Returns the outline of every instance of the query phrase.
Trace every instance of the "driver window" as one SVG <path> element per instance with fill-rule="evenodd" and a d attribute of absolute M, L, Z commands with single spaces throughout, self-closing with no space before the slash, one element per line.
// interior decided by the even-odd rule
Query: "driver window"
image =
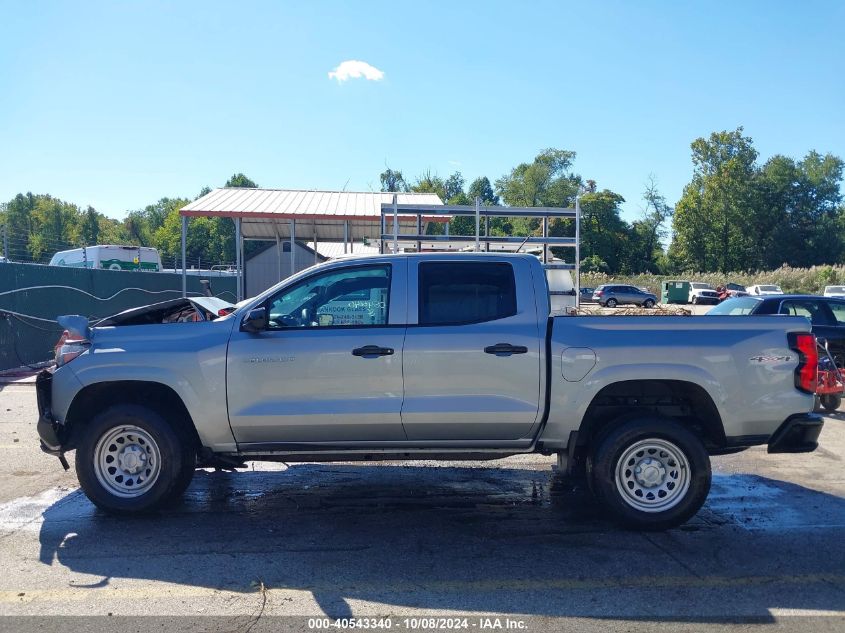
<path fill-rule="evenodd" d="M 268 301 L 269 317 L 268 329 L 297 327 L 318 327 L 341 326 L 354 327 L 387 325 L 389 299 L 390 265 L 374 266 L 361 266 L 330 271 L 310 277 L 280 292 Z"/>

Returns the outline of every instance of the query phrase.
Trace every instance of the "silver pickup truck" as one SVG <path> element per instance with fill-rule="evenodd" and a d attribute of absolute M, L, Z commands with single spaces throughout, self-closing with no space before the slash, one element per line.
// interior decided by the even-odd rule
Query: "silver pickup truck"
<path fill-rule="evenodd" d="M 112 512 L 135 513 L 157 508 L 185 491 L 197 467 L 238 467 L 248 460 L 310 461 L 497 458 L 520 453 L 557 454 L 560 474 L 585 477 L 593 493 L 614 517 L 628 526 L 659 530 L 682 523 L 700 510 L 711 483 L 710 456 L 767 443 L 769 452 L 814 451 L 823 420 L 812 413 L 817 357 L 809 321 L 800 317 L 703 318 L 660 316 L 551 316 L 545 271 L 535 256 L 439 253 L 359 257 L 337 260 L 304 270 L 217 320 L 146 320 L 135 311 L 130 318 L 115 317 L 91 329 L 83 317 L 61 317 L 67 331 L 56 348 L 57 366 L 37 378 L 41 447 L 68 466 L 63 453 L 76 449 L 75 466 L 82 489 L 97 506 Z"/>

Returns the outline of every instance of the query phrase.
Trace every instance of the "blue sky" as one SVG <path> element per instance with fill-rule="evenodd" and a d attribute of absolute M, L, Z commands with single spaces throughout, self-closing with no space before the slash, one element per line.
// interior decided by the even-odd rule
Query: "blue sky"
<path fill-rule="evenodd" d="M 798 157 L 811 149 L 845 156 L 845 2 L 363 2 L 24 2 L 0 0 L 0 201 L 26 190 L 54 195 L 118 218 L 163 196 L 194 196 L 204 185 L 219 186 L 237 170 L 267 187 L 378 190 L 378 175 L 388 164 L 412 178 L 428 169 L 443 176 L 460 169 L 468 182 L 483 174 L 493 180 L 547 146 L 577 151 L 576 172 L 624 195 L 628 220 L 638 215 L 645 183 L 650 173 L 673 204 L 691 175 L 689 144 L 696 137 L 743 124 L 764 160 L 776 152 Z M 352 79 L 340 82 L 327 75 L 345 60 L 363 60 L 384 73 L 382 80 Z"/>

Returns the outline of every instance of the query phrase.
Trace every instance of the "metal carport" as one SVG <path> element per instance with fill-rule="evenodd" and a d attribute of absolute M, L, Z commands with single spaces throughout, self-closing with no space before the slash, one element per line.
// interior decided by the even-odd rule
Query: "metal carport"
<path fill-rule="evenodd" d="M 206 217 L 220 216 L 232 218 L 235 224 L 236 239 L 237 299 L 243 299 L 243 240 L 275 240 L 281 257 L 281 241 L 288 238 L 291 243 L 291 258 L 294 252 L 293 243 L 297 238 L 317 244 L 324 241 L 343 243 L 345 253 L 352 242 L 367 239 L 379 241 L 382 234 L 382 204 L 394 204 L 433 207 L 442 206 L 442 201 L 436 194 L 423 193 L 357 192 L 246 188 L 218 188 L 181 208 L 182 228 L 183 296 L 186 291 L 187 268 L 185 262 L 188 219 L 195 216 Z M 425 232 L 425 226 L 418 226 L 418 216 L 399 214 L 399 229 L 400 233 Z M 423 223 L 430 221 L 448 221 L 448 216 L 421 217 Z"/>

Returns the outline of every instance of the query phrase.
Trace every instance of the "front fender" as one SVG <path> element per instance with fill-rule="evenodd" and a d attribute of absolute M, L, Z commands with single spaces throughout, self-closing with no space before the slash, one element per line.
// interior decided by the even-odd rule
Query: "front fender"
<path fill-rule="evenodd" d="M 226 399 L 226 349 L 231 324 L 198 323 L 107 327 L 94 329 L 91 348 L 62 368 L 71 370 L 81 389 L 99 383 L 122 381 L 137 381 L 161 384 L 173 390 L 181 400 L 190 415 L 202 443 L 216 451 L 237 450 L 229 423 Z M 65 416 L 70 403 L 55 414 Z"/>

